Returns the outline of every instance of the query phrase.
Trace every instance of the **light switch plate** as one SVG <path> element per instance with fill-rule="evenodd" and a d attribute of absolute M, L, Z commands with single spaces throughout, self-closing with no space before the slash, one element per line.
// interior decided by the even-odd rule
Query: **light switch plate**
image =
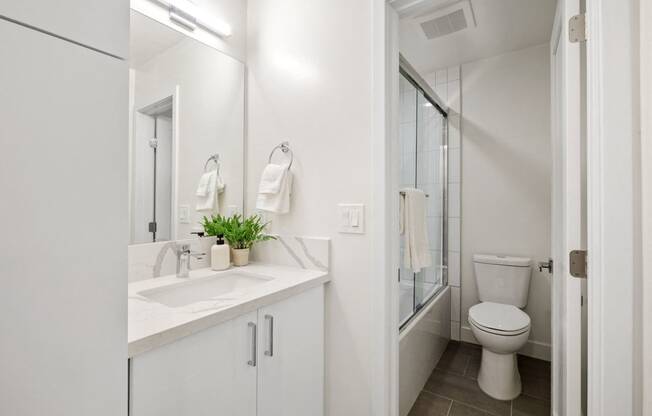
<path fill-rule="evenodd" d="M 184 224 L 189 224 L 190 222 L 190 207 L 187 205 L 180 205 L 179 208 L 179 223 Z"/>
<path fill-rule="evenodd" d="M 338 204 L 339 231 L 340 233 L 365 234 L 365 219 L 364 204 Z"/>

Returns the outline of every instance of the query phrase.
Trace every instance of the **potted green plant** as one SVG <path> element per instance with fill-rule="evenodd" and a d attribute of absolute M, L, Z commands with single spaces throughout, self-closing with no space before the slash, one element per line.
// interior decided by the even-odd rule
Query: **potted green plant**
<path fill-rule="evenodd" d="M 267 223 L 263 223 L 261 218 L 257 215 L 253 215 L 248 217 L 244 217 L 238 214 L 236 214 L 228 218 L 225 218 L 222 224 L 224 237 L 231 247 L 233 264 L 236 266 L 243 266 L 248 264 L 249 260 L 250 248 L 257 242 L 275 239 L 277 238 L 264 233 Z"/>
<path fill-rule="evenodd" d="M 204 216 L 203 224 L 204 231 L 206 236 L 216 236 L 216 243 L 211 248 L 211 269 L 217 271 L 224 270 L 230 267 L 230 251 L 229 246 L 225 244 L 224 237 L 226 218 L 219 214 L 217 215 L 212 215 L 210 219 Z"/>

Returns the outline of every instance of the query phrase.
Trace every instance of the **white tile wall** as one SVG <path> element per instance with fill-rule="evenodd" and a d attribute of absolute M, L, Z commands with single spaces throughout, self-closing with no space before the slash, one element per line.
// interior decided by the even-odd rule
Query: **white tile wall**
<path fill-rule="evenodd" d="M 450 286 L 461 287 L 461 281 L 460 264 L 461 258 L 459 252 L 449 251 L 448 254 L 448 282 Z"/>
<path fill-rule="evenodd" d="M 448 283 L 451 288 L 451 339 L 460 340 L 460 330 L 461 280 L 460 276 L 461 222 L 462 215 L 461 208 L 461 137 L 460 122 L 461 100 L 461 73 L 459 65 L 433 72 L 424 76 L 440 99 L 449 106 L 448 131 L 448 228 Z"/>
<path fill-rule="evenodd" d="M 451 321 L 460 322 L 461 295 L 461 291 L 460 287 L 451 287 Z"/>

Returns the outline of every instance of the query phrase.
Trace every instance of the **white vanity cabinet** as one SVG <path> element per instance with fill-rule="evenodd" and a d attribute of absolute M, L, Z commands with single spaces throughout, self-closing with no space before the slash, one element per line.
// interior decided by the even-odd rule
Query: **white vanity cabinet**
<path fill-rule="evenodd" d="M 183 415 L 194 416 L 207 415 L 252 416 L 256 415 L 256 368 L 251 360 L 253 352 L 252 343 L 256 341 L 256 325 L 257 315 L 254 311 L 130 359 L 130 416 L 178 416 Z"/>
<path fill-rule="evenodd" d="M 130 365 L 130 416 L 136 416 L 257 416 L 319 416 L 323 414 L 324 337 L 323 285 L 304 292 L 142 354 L 132 358 Z"/>
<path fill-rule="evenodd" d="M 323 286 L 284 301 L 258 309 L 259 336 L 258 389 L 258 416 L 318 416 L 323 414 L 324 325 Z"/>

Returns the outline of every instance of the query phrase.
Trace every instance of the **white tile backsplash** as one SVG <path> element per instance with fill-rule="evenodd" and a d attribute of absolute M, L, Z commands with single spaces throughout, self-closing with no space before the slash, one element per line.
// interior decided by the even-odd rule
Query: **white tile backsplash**
<path fill-rule="evenodd" d="M 128 246 L 128 282 L 132 282 L 154 278 L 154 269 L 157 257 L 160 252 L 168 242 L 164 241 L 154 243 L 136 244 Z M 191 258 L 191 269 L 208 267 L 210 264 L 210 248 L 214 243 L 215 237 L 207 237 L 205 238 L 196 238 L 176 241 L 179 244 L 187 243 L 191 245 L 191 250 L 195 252 L 205 253 L 205 255 L 198 258 L 195 257 Z M 176 256 L 173 250 L 168 250 L 163 259 L 161 266 L 161 276 L 174 274 L 176 271 Z"/>
<path fill-rule="evenodd" d="M 312 237 L 285 235 L 276 235 L 277 240 L 272 240 L 256 244 L 252 250 L 252 259 L 259 262 L 296 267 L 305 269 L 320 270 L 325 271 L 329 270 L 330 256 L 330 239 L 323 237 Z"/>

